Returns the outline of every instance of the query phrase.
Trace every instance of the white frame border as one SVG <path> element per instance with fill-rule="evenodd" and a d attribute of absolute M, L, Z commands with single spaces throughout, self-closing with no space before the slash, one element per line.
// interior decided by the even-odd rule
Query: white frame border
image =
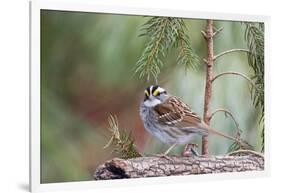
<path fill-rule="evenodd" d="M 184 10 L 176 10 L 158 9 L 146 7 L 115 6 L 109 5 L 102 5 L 101 2 L 91 1 L 82 1 L 81 3 L 73 2 L 51 1 L 45 0 L 43 1 L 34 1 L 30 2 L 30 142 L 29 146 L 30 150 L 30 191 L 36 192 L 73 189 L 92 188 L 111 187 L 144 185 L 162 183 L 181 183 L 189 181 L 208 180 L 215 180 L 236 179 L 269 176 L 270 172 L 270 160 L 269 155 L 270 145 L 269 132 L 270 124 L 270 117 L 268 116 L 270 108 L 269 98 L 270 88 L 269 80 L 270 76 L 269 55 L 269 27 L 270 18 L 266 16 L 217 13 L 199 12 Z M 133 15 L 168 16 L 188 18 L 203 19 L 228 20 L 235 21 L 243 21 L 264 22 L 265 26 L 265 124 L 266 128 L 265 137 L 265 171 L 259 171 L 235 173 L 209 174 L 194 176 L 176 176 L 152 178 L 130 179 L 103 181 L 91 181 L 75 182 L 40 184 L 40 10 L 42 9 L 69 11 L 82 12 L 105 13 Z"/>

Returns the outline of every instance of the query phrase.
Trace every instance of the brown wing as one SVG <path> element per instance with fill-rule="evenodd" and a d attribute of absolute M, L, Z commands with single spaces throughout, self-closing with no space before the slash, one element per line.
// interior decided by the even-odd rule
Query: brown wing
<path fill-rule="evenodd" d="M 190 107 L 188 106 L 179 99 L 176 97 L 169 97 L 166 101 L 154 107 L 155 112 L 158 114 L 158 121 L 163 124 L 179 127 L 179 128 L 183 127 L 200 128 L 203 126 L 201 118 L 195 113 L 191 111 Z"/>

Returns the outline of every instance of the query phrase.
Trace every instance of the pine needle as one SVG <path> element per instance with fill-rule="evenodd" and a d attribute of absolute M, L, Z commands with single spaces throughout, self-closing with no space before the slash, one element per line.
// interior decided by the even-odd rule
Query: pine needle
<path fill-rule="evenodd" d="M 260 124 L 262 124 L 262 131 L 261 135 L 262 141 L 262 153 L 264 150 L 264 23 L 260 23 L 244 22 L 246 26 L 245 35 L 245 39 L 250 52 L 248 54 L 248 62 L 250 66 L 253 70 L 254 74 L 251 78 L 255 83 L 256 87 L 251 89 L 251 94 L 253 101 L 254 106 L 257 108 L 261 108 L 261 111 Z"/>
<path fill-rule="evenodd" d="M 199 62 L 197 55 L 193 52 L 190 41 L 187 28 L 185 24 L 182 19 L 178 18 L 164 17 L 152 17 L 142 27 L 140 36 L 144 36 L 148 37 L 148 41 L 145 46 L 145 47 L 141 56 L 137 62 L 134 69 L 135 73 L 139 74 L 139 78 L 144 78 L 148 81 L 153 77 L 156 83 L 161 70 L 164 65 L 163 58 L 165 58 L 169 50 L 174 47 L 178 47 L 179 49 L 177 63 L 185 66 L 185 68 L 198 66 Z"/>

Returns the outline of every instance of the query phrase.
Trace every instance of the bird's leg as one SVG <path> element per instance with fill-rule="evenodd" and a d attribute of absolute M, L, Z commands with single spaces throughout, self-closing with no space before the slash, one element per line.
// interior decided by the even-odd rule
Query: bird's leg
<path fill-rule="evenodd" d="M 164 153 L 164 155 L 166 155 L 178 144 L 176 143 L 175 143 L 169 147 Z"/>
<path fill-rule="evenodd" d="M 154 156 L 162 158 L 165 158 L 171 161 L 173 160 L 168 156 L 168 153 L 178 144 L 176 143 L 175 143 L 169 147 L 164 153 L 154 155 Z"/>
<path fill-rule="evenodd" d="M 198 146 L 197 144 L 189 143 L 188 145 L 187 143 L 182 154 L 184 157 L 197 156 L 199 156 L 199 153 L 194 149 L 199 147 Z"/>

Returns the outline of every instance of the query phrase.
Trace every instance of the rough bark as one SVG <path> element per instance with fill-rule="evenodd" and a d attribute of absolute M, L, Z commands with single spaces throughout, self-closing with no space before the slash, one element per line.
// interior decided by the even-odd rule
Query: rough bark
<path fill-rule="evenodd" d="M 213 173 L 234 172 L 238 172 L 260 170 L 264 170 L 264 159 L 263 155 L 255 152 L 249 151 L 240 151 L 224 156 L 205 156 L 183 157 L 177 157 L 173 156 L 169 157 L 142 157 L 125 160 L 126 159 L 115 158 L 104 163 L 97 168 L 94 175 L 94 179 L 98 180 L 117 179 L 129 178 L 152 177 L 166 176 L 179 175 L 189 175 L 204 174 Z"/>

